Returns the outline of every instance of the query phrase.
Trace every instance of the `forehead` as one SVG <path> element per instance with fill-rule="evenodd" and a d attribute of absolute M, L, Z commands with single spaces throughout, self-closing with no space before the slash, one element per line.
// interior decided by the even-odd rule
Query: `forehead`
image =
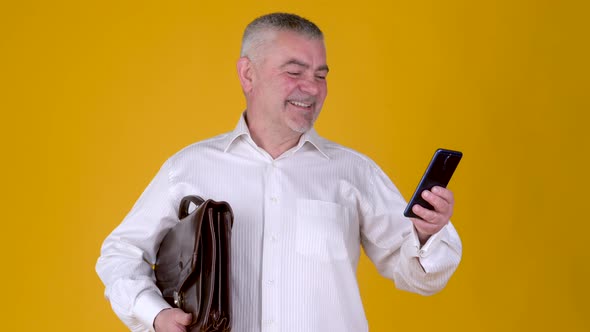
<path fill-rule="evenodd" d="M 326 66 L 326 52 L 323 39 L 315 38 L 311 38 L 305 35 L 290 31 L 277 31 L 270 34 L 266 40 L 265 45 L 261 50 L 262 56 L 268 60 L 281 61 L 289 61 L 294 59 L 308 64 L 313 67 Z"/>

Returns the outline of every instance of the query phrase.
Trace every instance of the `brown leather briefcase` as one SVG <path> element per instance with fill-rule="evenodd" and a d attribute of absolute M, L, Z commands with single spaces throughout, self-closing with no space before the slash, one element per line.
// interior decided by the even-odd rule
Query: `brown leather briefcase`
<path fill-rule="evenodd" d="M 233 225 L 233 212 L 228 203 L 209 200 L 205 201 L 197 196 L 186 196 L 181 201 L 179 211 L 180 222 L 167 233 L 161 243 L 154 268 L 157 286 L 162 292 L 164 299 L 171 305 L 192 314 L 192 323 L 187 327 L 187 331 L 231 331 L 230 263 L 231 229 Z M 191 203 L 198 205 L 196 210 L 189 214 L 188 210 Z"/>

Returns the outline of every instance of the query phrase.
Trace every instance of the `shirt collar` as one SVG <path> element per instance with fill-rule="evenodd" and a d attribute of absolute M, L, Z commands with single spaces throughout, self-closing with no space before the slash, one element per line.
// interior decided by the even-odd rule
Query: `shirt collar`
<path fill-rule="evenodd" d="M 322 154 L 325 158 L 330 159 L 330 158 L 327 152 L 326 140 L 321 137 L 315 130 L 316 129 L 312 128 L 304 133 L 295 149 L 298 150 L 306 144 L 304 143 L 310 143 L 316 150 Z M 249 130 L 245 120 L 245 111 L 241 116 L 234 130 L 228 134 L 227 139 L 224 148 L 224 152 L 228 152 L 232 145 L 236 144 L 240 137 L 245 136 L 251 141 L 251 138 Z"/>
<path fill-rule="evenodd" d="M 327 141 L 323 138 L 316 132 L 314 128 L 312 128 L 302 135 L 302 140 L 300 141 L 307 142 L 308 142 L 318 150 L 325 158 L 330 159 L 330 158 L 327 152 L 327 147 L 326 145 Z"/>
<path fill-rule="evenodd" d="M 224 152 L 228 152 L 228 151 L 233 144 L 237 141 L 239 137 L 244 136 L 250 137 L 250 133 L 245 120 L 245 111 L 240 117 L 240 118 L 234 130 L 227 135 L 227 140 L 225 144 L 224 145 Z"/>

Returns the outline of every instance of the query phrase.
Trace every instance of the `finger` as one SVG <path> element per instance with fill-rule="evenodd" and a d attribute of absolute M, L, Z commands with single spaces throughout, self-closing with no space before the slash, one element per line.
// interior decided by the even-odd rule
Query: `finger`
<path fill-rule="evenodd" d="M 454 204 L 454 195 L 452 191 L 451 191 L 446 188 L 438 186 L 434 186 L 431 191 L 442 198 L 450 204 Z"/>
<path fill-rule="evenodd" d="M 429 203 L 433 207 L 435 211 L 439 211 L 440 212 L 448 203 L 443 199 L 429 190 L 424 190 L 422 193 L 422 198 Z"/>
<path fill-rule="evenodd" d="M 415 205 L 412 210 L 415 214 L 424 219 L 410 218 L 415 227 L 419 232 L 423 234 L 430 235 L 434 234 L 440 231 L 448 222 L 449 218 L 441 214 L 431 210 L 429 210 L 418 205 Z"/>
<path fill-rule="evenodd" d="M 419 233 L 425 234 L 429 236 L 438 232 L 442 227 L 441 225 L 435 223 L 431 223 L 420 219 L 415 218 L 411 218 L 411 220 L 414 225 L 414 226 Z"/>
<path fill-rule="evenodd" d="M 175 321 L 185 326 L 189 325 L 192 321 L 192 314 L 190 313 L 178 312 L 178 313 L 175 318 Z"/>
<path fill-rule="evenodd" d="M 446 215 L 436 211 L 430 210 L 416 204 L 413 206 L 412 211 L 418 216 L 423 219 L 422 221 L 436 226 L 437 230 L 441 228 L 448 223 L 450 219 L 450 215 Z M 452 213 L 452 211 L 448 214 Z"/>
<path fill-rule="evenodd" d="M 428 191 L 423 191 L 422 196 L 426 201 L 432 205 L 435 211 L 442 214 L 449 219 L 452 213 L 453 205 L 446 200 L 440 196 L 432 192 Z"/>
<path fill-rule="evenodd" d="M 424 221 L 430 223 L 434 221 L 437 215 L 435 211 L 427 209 L 423 207 L 418 204 L 416 204 L 412 207 L 412 211 L 419 217 Z"/>
<path fill-rule="evenodd" d="M 186 331 L 186 326 L 178 323 L 177 321 L 175 328 L 176 326 L 176 332 L 186 332 L 187 330 Z"/>
<path fill-rule="evenodd" d="M 186 326 L 182 325 L 177 322 L 174 322 L 174 325 L 167 331 L 174 332 L 186 332 Z"/>

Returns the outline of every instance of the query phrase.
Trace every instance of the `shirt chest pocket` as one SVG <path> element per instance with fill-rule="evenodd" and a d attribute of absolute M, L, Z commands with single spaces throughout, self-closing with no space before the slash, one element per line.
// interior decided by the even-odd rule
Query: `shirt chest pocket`
<path fill-rule="evenodd" d="M 296 248 L 297 252 L 308 257 L 324 261 L 337 260 L 348 259 L 348 250 L 347 245 L 351 238 L 351 226 L 349 214 L 345 207 L 335 203 L 315 200 L 311 200 L 297 199 L 296 234 Z"/>

